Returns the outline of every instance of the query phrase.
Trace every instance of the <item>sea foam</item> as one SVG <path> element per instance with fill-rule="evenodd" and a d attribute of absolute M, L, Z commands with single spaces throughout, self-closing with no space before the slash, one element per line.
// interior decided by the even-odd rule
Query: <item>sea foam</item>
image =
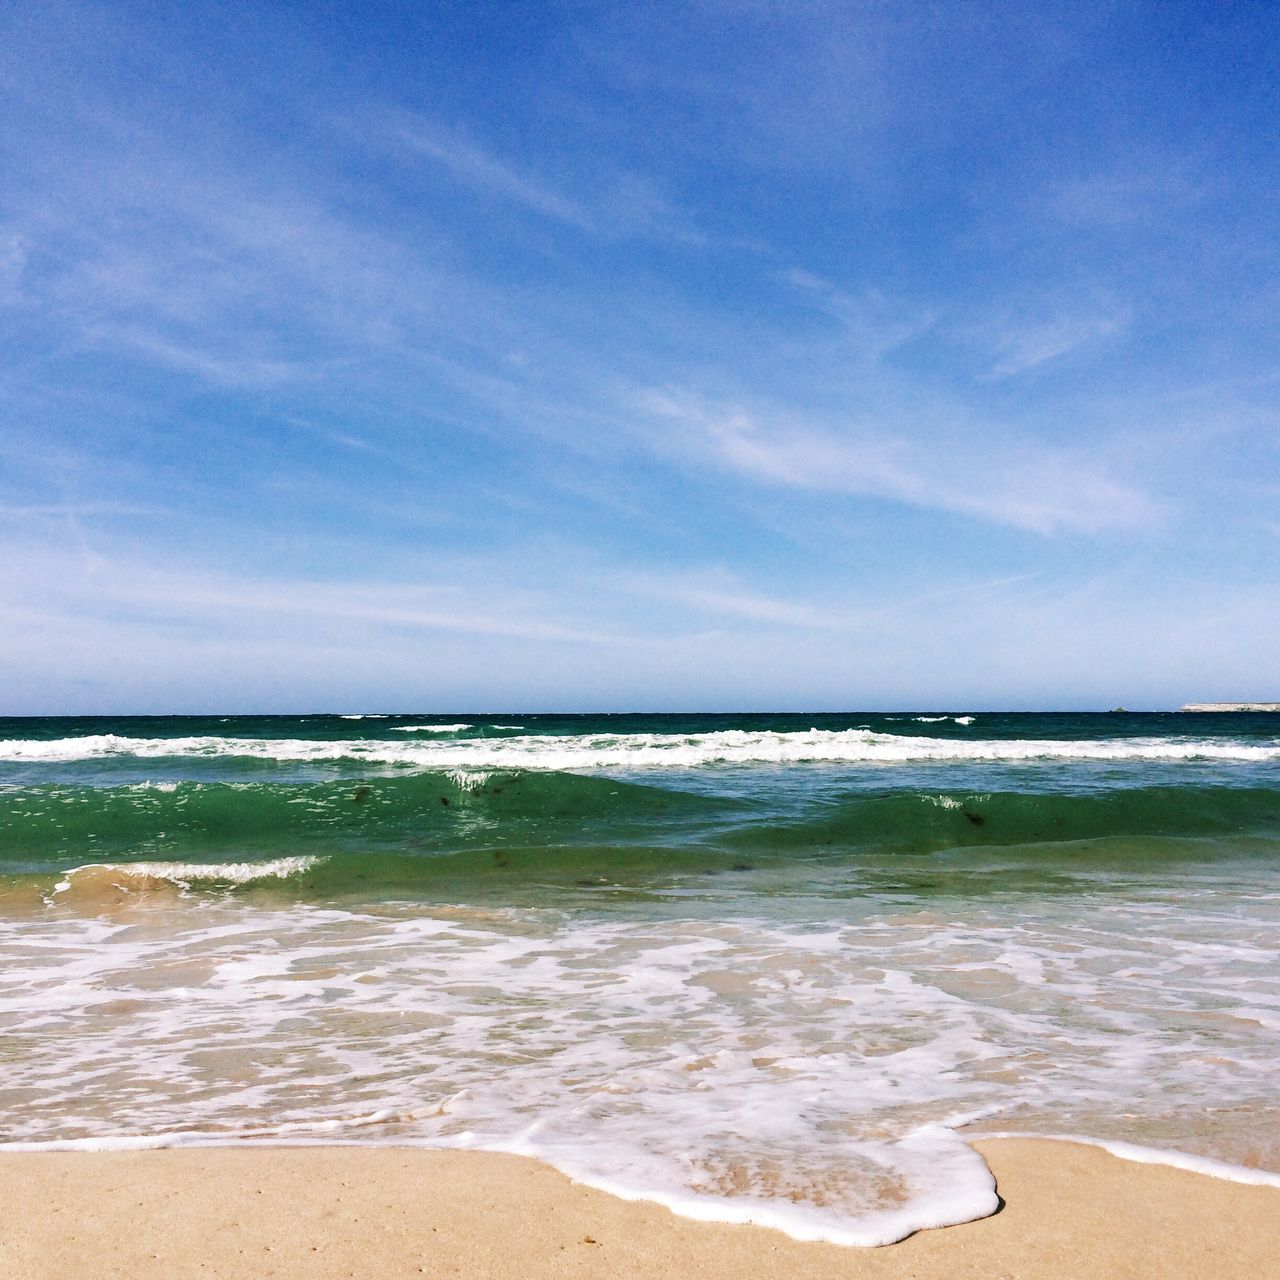
<path fill-rule="evenodd" d="M 248 884 L 261 880 L 284 879 L 301 874 L 328 860 L 322 856 L 292 856 L 254 862 L 197 863 L 160 861 L 140 861 L 124 863 L 98 863 L 84 864 L 70 870 L 54 889 L 55 894 L 66 892 L 75 886 L 90 881 L 117 884 L 123 887 L 138 886 L 148 881 L 163 881 L 186 889 L 197 883 Z"/>
<path fill-rule="evenodd" d="M 13 1142 L 110 1146 L 246 1140 L 383 1142 L 526 1152 L 619 1195 L 657 1200 L 691 1217 L 770 1224 L 801 1238 L 873 1244 L 994 1209 L 990 1173 L 954 1130 L 980 1114 L 1012 1128 L 1088 1134 L 1118 1151 L 1187 1141 L 1186 1166 L 1228 1177 L 1232 1143 L 1195 1151 L 1200 1113 L 1262 1115 L 1271 1104 L 1275 1036 L 1252 1015 L 1280 1006 L 1269 904 L 1224 906 L 1174 893 L 1129 903 L 1100 894 L 1093 904 L 968 902 L 963 911 L 911 912 L 851 901 L 841 918 L 800 925 L 738 919 L 597 920 L 547 909 L 383 906 L 370 913 L 319 907 L 285 910 L 227 898 L 211 900 L 166 929 L 74 916 L 0 922 L 0 1020 L 24 1052 L 6 1064 L 6 1086 L 18 1100 L 7 1117 Z M 1253 1119 L 1241 1141 L 1254 1144 L 1267 1127 Z M 1258 1158 L 1280 1168 L 1276 1146 Z"/>
<path fill-rule="evenodd" d="M 108 757 L 161 758 L 237 757 L 287 761 L 351 760 L 444 769 L 465 767 L 561 770 L 615 768 L 687 768 L 718 764 L 846 763 L 851 764 L 987 761 L 1011 763 L 1045 760 L 1116 762 L 1238 761 L 1259 763 L 1280 761 L 1280 740 L 1244 741 L 1235 738 L 953 739 L 879 733 L 867 729 L 815 730 L 804 732 L 754 732 L 734 730 L 696 734 L 603 734 L 462 739 L 426 743 L 360 739 L 339 740 L 234 738 L 209 735 L 171 738 L 147 738 L 108 734 L 46 740 L 0 740 L 0 760 L 19 762 L 66 762 Z M 461 732 L 460 726 L 419 726 L 435 732 Z"/>
<path fill-rule="evenodd" d="M 1099 1148 L 1118 1158 L 1132 1162 L 1175 1168 L 1245 1185 L 1280 1187 L 1280 1173 L 1241 1165 L 1181 1151 L 1150 1147 L 1132 1143 L 1100 1139 L 1081 1135 L 1014 1131 L 997 1131 L 982 1134 L 982 1138 L 1001 1139 L 1029 1139 L 1072 1143 Z"/>
<path fill-rule="evenodd" d="M 402 726 L 394 726 L 392 731 L 400 733 L 438 733 L 443 734 L 458 733 L 474 727 L 471 723 L 454 723 L 452 724 L 438 724 L 434 725 L 426 724 Z"/>

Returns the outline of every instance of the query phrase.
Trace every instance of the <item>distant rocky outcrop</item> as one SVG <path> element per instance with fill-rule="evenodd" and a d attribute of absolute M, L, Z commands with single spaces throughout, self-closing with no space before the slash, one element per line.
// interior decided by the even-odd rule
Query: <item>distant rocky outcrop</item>
<path fill-rule="evenodd" d="M 1210 702 L 1208 703 L 1189 703 L 1181 707 L 1182 712 L 1280 712 L 1280 702 Z"/>

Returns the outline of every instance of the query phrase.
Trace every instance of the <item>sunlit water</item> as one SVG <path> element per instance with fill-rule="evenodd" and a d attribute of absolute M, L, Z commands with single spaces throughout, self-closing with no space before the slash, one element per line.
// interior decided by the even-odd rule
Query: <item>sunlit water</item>
<path fill-rule="evenodd" d="M 2 722 L 4 879 L 0 888 L 0 1125 L 9 1144 L 267 1139 L 419 1143 L 530 1152 L 591 1183 L 705 1216 L 773 1223 L 798 1234 L 869 1244 L 994 1208 L 990 1175 L 962 1138 L 983 1131 L 1071 1133 L 1187 1152 L 1280 1171 L 1274 1080 L 1280 1029 L 1280 742 L 1266 717 L 1006 717 L 900 721 L 862 717 L 812 725 L 647 720 L 640 725 L 472 719 L 181 723 Z"/>

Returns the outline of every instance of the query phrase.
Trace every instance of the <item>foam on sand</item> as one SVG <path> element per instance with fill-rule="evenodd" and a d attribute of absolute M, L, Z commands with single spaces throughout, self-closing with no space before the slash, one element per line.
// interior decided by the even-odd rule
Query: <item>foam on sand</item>
<path fill-rule="evenodd" d="M 1280 1173 L 1232 1163 L 1186 1152 L 1150 1147 L 1138 1144 L 1094 1138 L 1075 1134 L 1051 1134 L 1011 1131 L 1001 1131 L 982 1135 L 982 1140 L 1030 1140 L 1068 1143 L 1098 1148 L 1119 1159 L 1136 1163 L 1156 1165 L 1183 1170 L 1208 1177 L 1246 1185 L 1280 1188 Z"/>
<path fill-rule="evenodd" d="M 382 902 L 376 909 L 278 908 L 220 895 L 144 929 L 145 917 L 68 916 L 0 921 L 0 1019 L 23 1053 L 6 1064 L 6 1088 L 49 1105 L 12 1111 L 8 1134 L 19 1143 L 349 1142 L 477 1148 L 533 1155 L 592 1185 L 710 1220 L 767 1223 L 800 1238 L 870 1244 L 994 1210 L 991 1177 L 956 1127 L 1007 1115 L 1061 1124 L 1108 1142 L 1134 1144 L 1205 1107 L 1239 1110 L 1254 1142 L 1270 1103 L 1276 999 L 1264 912 L 1190 910 L 1180 895 L 1078 915 L 1058 900 L 1013 922 L 1000 904 L 969 903 L 961 917 L 883 910 L 805 927 L 751 920 L 591 920 L 548 910 L 438 908 Z M 1187 1156 L 1204 1173 L 1238 1160 L 1225 1127 L 1222 1144 Z M 162 883 L 172 886 L 190 867 L 161 863 Z"/>
<path fill-rule="evenodd" d="M 497 1280 L 549 1280 L 570 1275 L 603 1275 L 628 1280 L 695 1275 L 711 1280 L 750 1276 L 845 1280 L 852 1274 L 885 1280 L 971 1280 L 1016 1275 L 1022 1280 L 1062 1280 L 1062 1276 L 1176 1276 L 1181 1280 L 1271 1276 L 1274 1269 L 1279 1191 L 1207 1180 L 1181 1171 L 1123 1163 L 1096 1149 L 1052 1142 L 995 1140 L 980 1143 L 1006 1203 L 1001 1213 L 943 1231 L 923 1231 L 888 1249 L 857 1255 L 828 1244 L 792 1242 L 772 1231 L 689 1221 L 650 1204 L 606 1197 L 530 1160 L 481 1152 L 315 1147 L 0 1155 L 0 1193 L 8 1209 L 8 1225 L 0 1244 L 0 1269 L 11 1275 L 122 1274 L 137 1280 L 166 1280 L 208 1269 L 239 1275 L 255 1259 L 268 1259 L 273 1274 L 327 1280 L 352 1274 L 411 1275 L 427 1267 L 435 1274 L 484 1275 Z M 74 1219 L 75 1232 L 54 1227 Z"/>

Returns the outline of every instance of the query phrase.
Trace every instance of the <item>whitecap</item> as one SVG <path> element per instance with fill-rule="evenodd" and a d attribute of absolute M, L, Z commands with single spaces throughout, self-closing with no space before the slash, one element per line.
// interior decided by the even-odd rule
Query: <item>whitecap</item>
<path fill-rule="evenodd" d="M 397 726 L 391 728 L 391 732 L 412 733 L 418 732 L 429 733 L 439 733 L 443 734 L 460 732 L 475 727 L 471 724 L 465 723 L 446 724 Z"/>
<path fill-rule="evenodd" d="M 268 879 L 283 879 L 304 873 L 328 860 L 324 856 L 306 855 L 272 859 L 261 862 L 196 863 L 161 861 L 144 861 L 121 863 L 87 863 L 69 870 L 55 888 L 55 893 L 64 892 L 74 887 L 76 877 L 108 878 L 129 881 L 161 880 L 185 888 L 199 882 L 245 884 Z"/>
<path fill-rule="evenodd" d="M 813 730 L 798 732 L 728 730 L 698 734 L 635 733 L 625 734 L 531 735 L 432 742 L 392 742 L 370 739 L 339 740 L 238 738 L 214 736 L 146 738 L 107 734 L 48 740 L 0 741 L 0 760 L 24 762 L 62 762 L 107 757 L 161 758 L 234 756 L 288 761 L 357 760 L 438 770 L 464 767 L 557 770 L 613 768 L 693 768 L 710 765 L 831 763 L 872 764 L 973 761 L 1019 762 L 1045 760 L 1117 762 L 1132 761 L 1280 761 L 1280 740 L 1246 741 L 1231 738 L 973 739 L 949 739 L 876 732 L 867 729 Z M 441 734 L 460 731 L 465 725 L 427 725 L 418 730 Z"/>

